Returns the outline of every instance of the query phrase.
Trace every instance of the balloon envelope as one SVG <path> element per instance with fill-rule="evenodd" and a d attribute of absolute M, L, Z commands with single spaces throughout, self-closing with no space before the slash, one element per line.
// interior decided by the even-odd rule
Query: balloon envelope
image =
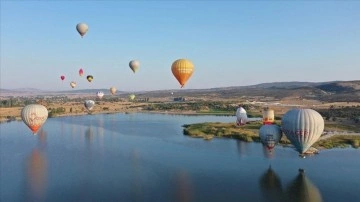
<path fill-rule="evenodd" d="M 76 25 L 76 29 L 81 36 L 82 37 L 87 33 L 88 29 L 88 25 L 84 23 L 79 23 Z"/>
<path fill-rule="evenodd" d="M 268 148 L 271 149 L 275 147 L 275 146 L 280 140 L 282 136 L 282 132 L 279 126 L 275 125 L 264 125 L 260 128 L 259 133 L 260 139 L 263 144 L 264 145 Z"/>
<path fill-rule="evenodd" d="M 236 111 L 237 125 L 242 125 L 246 124 L 247 118 L 247 114 L 246 110 L 242 107 L 238 107 Z"/>
<path fill-rule="evenodd" d="M 102 91 L 98 91 L 96 94 L 96 95 L 100 100 L 104 95 L 104 93 Z"/>
<path fill-rule="evenodd" d="M 274 110 L 270 109 L 264 109 L 263 112 L 263 124 L 265 125 L 269 124 L 273 124 L 274 122 Z"/>
<path fill-rule="evenodd" d="M 292 109 L 287 112 L 282 118 L 282 130 L 286 136 L 291 142 L 295 147 L 297 151 L 301 154 L 305 153 L 320 137 L 324 129 L 324 120 L 322 116 L 316 111 L 312 109 Z"/>
<path fill-rule="evenodd" d="M 129 95 L 129 99 L 132 100 L 136 99 L 135 98 L 135 96 L 136 95 L 133 94 Z"/>
<path fill-rule="evenodd" d="M 140 66 L 140 62 L 136 60 L 132 60 L 129 62 L 129 66 L 134 73 L 137 71 L 138 71 L 138 70 Z"/>
<path fill-rule="evenodd" d="M 83 69 L 80 69 L 79 72 L 79 76 L 82 76 L 84 73 Z"/>
<path fill-rule="evenodd" d="M 48 111 L 46 107 L 42 105 L 38 104 L 29 104 L 31 105 L 27 105 L 22 109 L 21 114 L 22 119 L 25 124 L 31 129 L 34 134 L 38 131 L 48 118 Z"/>
<path fill-rule="evenodd" d="M 117 89 L 115 87 L 111 87 L 110 90 L 111 94 L 114 95 L 115 94 Z"/>
<path fill-rule="evenodd" d="M 194 71 L 194 67 L 193 63 L 189 60 L 185 59 L 179 59 L 175 61 L 174 61 L 171 67 L 172 72 L 175 78 L 177 79 L 181 86 L 181 88 L 185 85 L 188 80 L 192 75 Z"/>
<path fill-rule="evenodd" d="M 88 75 L 87 78 L 87 79 L 90 83 L 93 79 L 93 76 L 92 75 Z"/>
<path fill-rule="evenodd" d="M 72 81 L 70 84 L 70 85 L 72 88 L 76 87 L 76 82 Z"/>
<path fill-rule="evenodd" d="M 95 105 L 95 102 L 92 100 L 85 100 L 84 105 L 86 109 L 90 111 L 91 110 L 92 110 Z"/>
<path fill-rule="evenodd" d="M 66 77 L 62 75 L 60 78 L 62 79 L 60 80 L 64 80 L 65 78 Z"/>

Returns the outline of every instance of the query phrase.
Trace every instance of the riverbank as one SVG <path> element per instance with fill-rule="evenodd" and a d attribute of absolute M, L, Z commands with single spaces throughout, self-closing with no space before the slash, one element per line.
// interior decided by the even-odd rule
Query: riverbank
<path fill-rule="evenodd" d="M 261 142 L 259 135 L 259 130 L 262 125 L 261 123 L 252 122 L 240 127 L 233 123 L 222 123 L 218 122 L 214 123 L 207 122 L 203 123 L 189 124 L 183 125 L 184 129 L 183 131 L 185 135 L 196 138 L 202 138 L 205 140 L 210 140 L 215 137 L 222 138 L 229 138 L 238 139 L 242 141 L 249 142 Z M 344 148 L 348 147 L 359 148 L 360 146 L 360 133 L 347 133 L 349 134 L 342 133 L 342 135 L 323 135 L 321 139 L 312 146 L 317 150 L 336 148 Z M 291 142 L 283 135 L 278 145 L 285 146 L 291 146 Z"/>

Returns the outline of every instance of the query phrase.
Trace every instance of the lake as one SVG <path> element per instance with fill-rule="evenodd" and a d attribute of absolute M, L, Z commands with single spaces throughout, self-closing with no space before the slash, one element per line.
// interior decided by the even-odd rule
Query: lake
<path fill-rule="evenodd" d="M 247 143 L 231 139 L 214 139 L 210 141 L 184 136 L 182 125 L 191 123 L 208 122 L 235 122 L 235 116 L 193 116 L 137 113 L 131 114 L 119 113 L 49 118 L 37 135 L 33 135 L 28 127 L 21 121 L 0 124 L 0 201 L 53 201 L 208 201 L 351 201 L 360 201 L 360 149 L 339 149 L 323 150 L 317 155 L 303 159 L 299 157 L 297 152 L 291 147 L 276 147 L 273 153 L 267 152 L 260 143 Z M 300 168 L 305 170 L 304 174 L 299 172 Z"/>

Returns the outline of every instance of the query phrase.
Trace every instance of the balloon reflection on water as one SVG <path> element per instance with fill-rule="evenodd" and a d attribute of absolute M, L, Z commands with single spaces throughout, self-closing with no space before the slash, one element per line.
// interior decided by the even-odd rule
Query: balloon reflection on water
<path fill-rule="evenodd" d="M 26 167 L 27 190 L 26 191 L 26 201 L 44 201 L 46 193 L 47 181 L 47 162 L 46 158 L 42 152 L 38 149 L 33 149 L 32 153 L 30 155 L 27 160 Z"/>
<path fill-rule="evenodd" d="M 319 190 L 308 178 L 305 174 L 305 172 L 303 169 L 299 169 L 299 172 L 295 178 L 289 183 L 285 189 L 283 188 L 280 177 L 274 171 L 270 165 L 269 168 L 265 171 L 263 175 L 261 175 L 259 180 L 260 188 L 264 198 L 264 201 L 275 202 L 279 202 L 283 201 L 285 202 L 289 201 L 294 202 L 319 202 L 323 201 L 321 194 Z"/>

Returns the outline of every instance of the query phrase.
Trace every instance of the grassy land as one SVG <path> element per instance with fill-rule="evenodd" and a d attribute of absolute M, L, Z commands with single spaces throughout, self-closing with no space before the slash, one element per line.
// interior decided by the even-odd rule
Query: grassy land
<path fill-rule="evenodd" d="M 183 131 L 185 135 L 198 138 L 203 138 L 207 140 L 216 137 L 221 137 L 238 139 L 243 141 L 250 142 L 260 142 L 259 133 L 258 135 L 259 130 L 262 125 L 261 123 L 250 123 L 240 127 L 235 125 L 234 123 L 207 122 L 205 123 L 200 123 L 183 125 L 184 129 Z M 313 145 L 316 148 L 342 148 L 351 146 L 355 148 L 359 148 L 360 144 L 360 136 L 342 135 L 334 136 L 330 138 L 323 140 L 319 141 Z M 289 141 L 284 134 L 280 141 L 279 145 L 291 145 L 290 141 Z"/>

